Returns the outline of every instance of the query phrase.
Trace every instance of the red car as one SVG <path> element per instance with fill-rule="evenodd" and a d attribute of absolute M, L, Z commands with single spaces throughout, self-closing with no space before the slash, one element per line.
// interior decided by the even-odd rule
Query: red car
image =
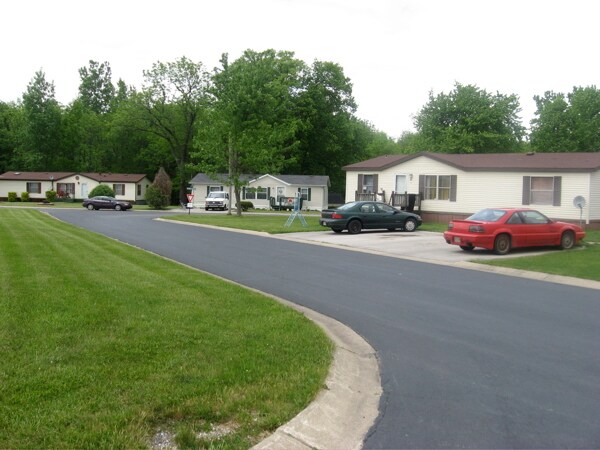
<path fill-rule="evenodd" d="M 509 253 L 512 248 L 521 247 L 548 246 L 559 246 L 563 249 L 570 249 L 585 236 L 584 229 L 574 224 L 551 220 L 539 212 L 531 209 L 501 208 L 489 208 L 478 212 L 464 220 L 454 220 L 449 223 L 448 229 L 444 234 L 444 238 L 448 244 L 457 245 L 465 251 L 470 251 L 477 247 L 493 250 L 496 254 L 503 255 Z"/>

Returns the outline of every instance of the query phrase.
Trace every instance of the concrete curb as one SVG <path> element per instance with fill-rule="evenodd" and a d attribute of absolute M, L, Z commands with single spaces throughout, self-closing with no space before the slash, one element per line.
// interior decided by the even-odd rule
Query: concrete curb
<path fill-rule="evenodd" d="M 360 336 L 348 327 L 337 321 L 314 311 L 281 299 L 276 299 L 288 306 L 297 310 L 319 325 L 333 341 L 336 347 L 332 364 L 325 385 L 325 389 L 320 392 L 312 403 L 289 422 L 278 428 L 272 435 L 252 448 L 257 450 L 270 449 L 300 450 L 309 449 L 360 449 L 367 434 L 379 414 L 379 402 L 382 391 L 380 380 L 378 362 L 375 350 Z"/>

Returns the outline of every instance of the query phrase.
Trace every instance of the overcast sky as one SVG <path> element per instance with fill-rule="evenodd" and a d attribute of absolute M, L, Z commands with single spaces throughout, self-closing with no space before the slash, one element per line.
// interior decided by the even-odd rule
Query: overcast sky
<path fill-rule="evenodd" d="M 475 85 L 490 92 L 519 96 L 524 126 L 528 126 L 535 110 L 533 96 L 549 91 L 568 93 L 575 86 L 600 85 L 599 31 L 600 1 L 592 0 L 216 0 L 107 0 L 96 2 L 85 0 L 16 0 L 2 3 L 0 19 L 0 35 L 2 62 L 0 73 L 0 101 L 15 101 L 20 98 L 37 70 L 43 70 L 47 80 L 55 82 L 57 100 L 66 105 L 76 98 L 80 80 L 78 70 L 91 60 L 110 63 L 115 85 L 120 77 L 129 85 L 141 87 L 142 71 L 151 68 L 153 63 L 174 61 L 183 55 L 211 70 L 217 66 L 222 52 L 234 60 L 246 49 L 261 51 L 269 48 L 292 51 L 309 65 L 316 60 L 337 62 L 352 81 L 358 116 L 393 137 L 414 129 L 412 117 L 427 103 L 429 92 L 450 92 L 456 82 Z"/>

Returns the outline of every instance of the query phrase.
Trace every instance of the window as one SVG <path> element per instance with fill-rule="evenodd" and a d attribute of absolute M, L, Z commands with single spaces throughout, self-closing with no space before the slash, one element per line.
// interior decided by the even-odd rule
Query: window
<path fill-rule="evenodd" d="M 450 200 L 451 182 L 451 176 L 438 176 L 438 200 Z"/>
<path fill-rule="evenodd" d="M 33 194 L 40 194 L 41 192 L 41 182 L 27 182 L 26 187 L 28 193 Z"/>
<path fill-rule="evenodd" d="M 113 184 L 113 190 L 115 193 L 115 195 L 121 195 L 121 196 L 125 195 L 125 184 Z"/>
<path fill-rule="evenodd" d="M 57 196 L 60 198 L 73 198 L 75 195 L 75 184 L 73 183 L 57 183 Z"/>
<path fill-rule="evenodd" d="M 441 200 L 454 202 L 456 201 L 457 181 L 457 175 L 419 175 L 419 191 L 423 196 L 423 200 Z"/>
<path fill-rule="evenodd" d="M 267 198 L 267 188 L 263 188 L 260 187 L 256 188 L 256 199 L 262 199 L 266 200 Z"/>
<path fill-rule="evenodd" d="M 363 175 L 362 192 L 365 193 L 373 193 L 374 191 L 374 175 Z"/>
<path fill-rule="evenodd" d="M 310 201 L 311 199 L 311 188 L 305 187 L 301 187 L 299 188 L 298 189 L 298 195 L 302 197 L 304 201 Z"/>
<path fill-rule="evenodd" d="M 523 178 L 523 189 L 522 204 L 527 205 L 534 204 L 560 206 L 561 204 L 561 184 L 562 178 L 559 176 L 555 177 L 525 176 Z"/>
<path fill-rule="evenodd" d="M 268 188 L 256 187 L 258 188 L 245 188 L 245 191 L 244 198 L 248 200 L 254 200 L 252 199 L 262 200 L 260 199 L 266 200 L 268 197 Z"/>
<path fill-rule="evenodd" d="M 437 176 L 432 176 L 428 175 L 425 176 L 425 180 L 424 199 L 429 200 L 437 198 Z"/>
<path fill-rule="evenodd" d="M 142 194 L 142 185 L 138 184 L 139 185 L 136 185 L 137 192 L 137 196 L 141 196 Z"/>

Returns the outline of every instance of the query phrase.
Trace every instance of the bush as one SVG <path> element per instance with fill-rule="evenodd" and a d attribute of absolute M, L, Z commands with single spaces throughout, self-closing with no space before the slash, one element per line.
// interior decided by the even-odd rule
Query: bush
<path fill-rule="evenodd" d="M 8 201 L 11 202 L 16 202 L 17 200 L 17 193 L 15 192 L 9 192 L 8 195 Z"/>
<path fill-rule="evenodd" d="M 50 190 L 45 192 L 46 197 L 47 201 L 52 202 L 56 199 L 57 195 L 56 191 L 52 190 Z"/>
<path fill-rule="evenodd" d="M 112 188 L 107 185 L 103 184 L 101 184 L 97 186 L 89 193 L 89 197 L 102 196 L 106 196 L 115 197 L 115 193 Z"/>
<path fill-rule="evenodd" d="M 243 212 L 244 211 L 248 211 L 249 209 L 253 209 L 254 207 L 253 203 L 249 201 L 240 201 L 240 206 Z"/>
<path fill-rule="evenodd" d="M 151 185 L 146 189 L 145 199 L 147 203 L 151 209 L 164 209 L 169 203 L 169 196 L 164 194 L 157 186 Z"/>
<path fill-rule="evenodd" d="M 21 201 L 24 202 L 29 202 L 29 193 L 27 192 L 22 192 L 21 195 Z"/>

